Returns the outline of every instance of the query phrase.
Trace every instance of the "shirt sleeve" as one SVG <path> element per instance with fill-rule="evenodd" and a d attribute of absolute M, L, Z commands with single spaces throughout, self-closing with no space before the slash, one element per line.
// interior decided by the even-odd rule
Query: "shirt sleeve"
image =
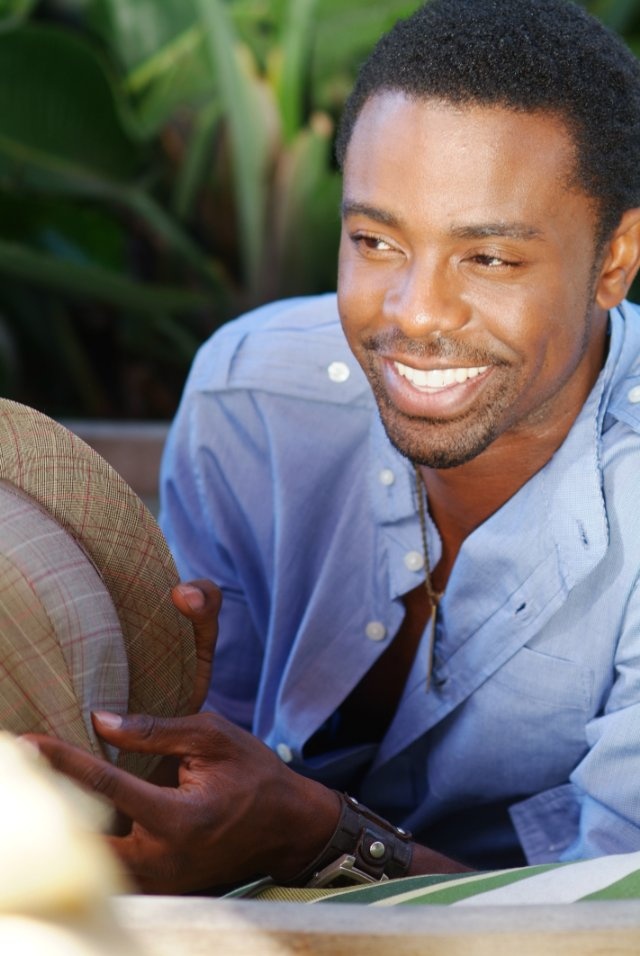
<path fill-rule="evenodd" d="M 245 501 L 257 493 L 254 483 L 259 487 L 260 427 L 249 395 L 236 394 L 229 400 L 224 394 L 188 388 L 170 432 L 161 468 L 161 504 L 160 523 L 183 580 L 208 578 L 222 589 L 223 596 L 211 689 L 204 707 L 219 712 L 241 726 L 251 729 L 263 654 L 261 635 L 265 630 L 261 622 L 268 613 L 268 591 L 260 561 L 261 548 L 256 546 L 255 535 L 269 534 L 265 528 L 251 528 L 246 512 Z M 229 477 L 226 458 L 234 458 L 233 479 Z M 263 509 L 264 520 L 268 521 L 269 507 Z"/>

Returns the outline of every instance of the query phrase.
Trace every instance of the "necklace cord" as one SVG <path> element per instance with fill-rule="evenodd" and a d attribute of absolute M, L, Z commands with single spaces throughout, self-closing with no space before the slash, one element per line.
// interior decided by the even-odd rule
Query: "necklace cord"
<path fill-rule="evenodd" d="M 428 637 L 427 660 L 426 691 L 430 688 L 434 665 L 434 654 L 438 608 L 442 593 L 435 590 L 432 583 L 429 551 L 428 546 L 426 512 L 426 490 L 418 466 L 414 465 L 416 485 L 416 501 L 421 533 L 425 572 L 425 587 L 430 603 L 430 612 L 428 626 L 429 633 Z"/>

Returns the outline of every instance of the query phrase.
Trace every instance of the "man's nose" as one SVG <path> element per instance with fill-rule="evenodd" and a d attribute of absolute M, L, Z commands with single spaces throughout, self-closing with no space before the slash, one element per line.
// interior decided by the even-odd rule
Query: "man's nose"
<path fill-rule="evenodd" d="M 457 278 L 442 264 L 420 262 L 416 260 L 408 265 L 396 275 L 385 296 L 385 319 L 401 329 L 409 337 L 420 337 L 440 333 L 450 333 L 461 329 L 470 321 L 471 311 L 461 292 Z"/>

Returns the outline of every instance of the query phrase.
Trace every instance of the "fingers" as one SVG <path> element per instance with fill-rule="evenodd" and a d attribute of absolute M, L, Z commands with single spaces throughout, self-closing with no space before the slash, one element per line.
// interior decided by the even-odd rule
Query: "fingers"
<path fill-rule="evenodd" d="M 211 749 L 211 736 L 215 731 L 213 715 L 195 715 L 187 717 L 161 718 L 141 714 L 123 716 L 103 711 L 92 712 L 92 720 L 97 733 L 105 740 L 123 750 L 157 755 L 181 757 L 208 753 Z"/>
<path fill-rule="evenodd" d="M 158 788 L 112 765 L 108 762 L 56 738 L 39 735 L 26 735 L 26 739 L 33 743 L 46 758 L 54 769 L 71 778 L 86 789 L 102 795 L 108 799 L 116 809 L 152 830 L 163 799 L 163 788 Z"/>
<path fill-rule="evenodd" d="M 195 713 L 203 706 L 210 685 L 212 664 L 218 630 L 218 615 L 222 600 L 221 591 L 210 581 L 204 579 L 195 581 L 182 583 L 172 590 L 172 597 L 175 607 L 192 622 L 196 648 L 196 674 L 192 696 L 189 705 L 188 712 Z"/>

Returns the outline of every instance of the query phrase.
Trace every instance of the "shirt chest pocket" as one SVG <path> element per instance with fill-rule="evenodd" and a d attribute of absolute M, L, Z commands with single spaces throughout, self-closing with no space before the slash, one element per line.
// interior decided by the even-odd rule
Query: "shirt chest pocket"
<path fill-rule="evenodd" d="M 486 685 L 502 688 L 504 693 L 522 696 L 538 704 L 542 708 L 577 710 L 584 713 L 590 706 L 593 689 L 593 672 L 578 662 L 556 657 L 534 650 L 524 646 L 489 679 Z"/>
<path fill-rule="evenodd" d="M 593 680 L 593 673 L 578 662 L 551 656 L 523 647 L 438 726 L 434 728 L 429 763 L 429 778 L 432 787 L 443 797 L 459 796 L 462 791 L 479 799 L 503 798 L 533 792 L 563 783 L 586 750 L 585 725 L 590 716 Z"/>

